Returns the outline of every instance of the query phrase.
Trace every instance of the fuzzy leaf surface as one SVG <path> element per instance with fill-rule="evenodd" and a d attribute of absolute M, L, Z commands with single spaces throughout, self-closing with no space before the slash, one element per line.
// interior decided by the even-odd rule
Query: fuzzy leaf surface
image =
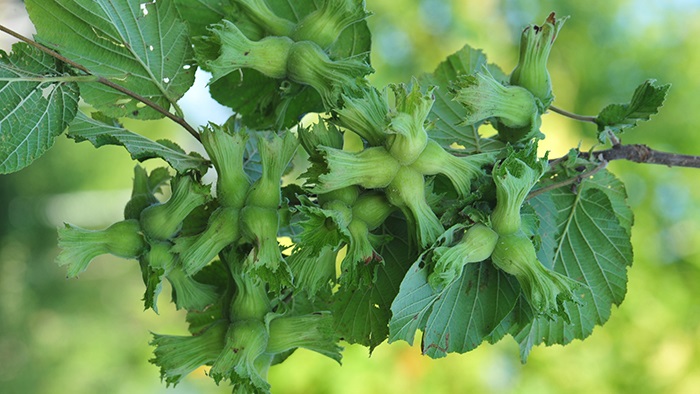
<path fill-rule="evenodd" d="M 391 304 L 398 293 L 401 282 L 415 256 L 411 256 L 412 248 L 409 247 L 408 236 L 405 231 L 406 221 L 393 218 L 393 228 L 404 227 L 396 231 L 386 231 L 394 239 L 378 249 L 385 262 L 377 266 L 376 277 L 375 281 L 369 285 L 358 287 L 341 286 L 336 294 L 332 308 L 336 321 L 336 331 L 341 338 L 350 343 L 357 343 L 370 347 L 370 352 L 387 338 L 389 331 L 388 323 L 391 317 Z"/>
<path fill-rule="evenodd" d="M 399 293 L 391 307 L 393 315 L 390 324 L 390 342 L 403 339 L 412 345 L 417 328 L 423 332 L 422 353 L 434 358 L 444 357 L 451 352 L 464 353 L 475 348 L 485 340 L 489 335 L 513 309 L 519 294 L 519 286 L 515 280 L 494 267 L 488 262 L 466 264 L 460 278 L 440 292 L 435 292 L 428 283 L 429 267 L 418 260 L 409 270 L 402 283 Z"/>
<path fill-rule="evenodd" d="M 193 170 L 202 174 L 206 172 L 209 166 L 207 160 L 195 153 L 188 154 L 174 143 L 166 140 L 154 141 L 125 129 L 115 121 L 107 118 L 99 120 L 90 117 L 80 112 L 71 124 L 67 136 L 78 142 L 89 141 L 96 147 L 107 145 L 119 145 L 125 147 L 133 159 L 141 161 L 154 158 L 160 158 L 166 161 L 178 172 Z"/>
<path fill-rule="evenodd" d="M 55 138 L 61 134 L 76 115 L 79 96 L 78 86 L 74 83 L 61 82 L 53 83 L 46 83 L 31 81 L 22 81 L 23 78 L 37 78 L 63 75 L 62 65 L 50 56 L 23 43 L 14 44 L 11 55 L 0 50 L 0 174 L 15 172 L 27 166 L 46 152 L 54 144 Z"/>
<path fill-rule="evenodd" d="M 557 233 L 550 259 L 545 258 L 550 255 L 541 251 L 538 255 L 543 265 L 584 284 L 579 291 L 581 305 L 569 302 L 565 304 L 570 322 L 560 317 L 550 320 L 545 317 L 535 317 L 530 324 L 523 324 L 522 319 L 511 326 L 511 333 L 521 345 L 521 359 L 526 360 L 532 347 L 539 344 L 566 344 L 575 339 L 583 339 L 590 335 L 596 325 L 602 325 L 609 319 L 612 305 L 620 305 L 626 293 L 627 269 L 632 263 L 632 252 L 629 229 L 631 221 L 631 212 L 624 201 L 624 190 L 615 189 L 618 181 L 610 175 L 604 173 L 590 181 L 583 181 L 577 193 L 565 187 L 555 189 L 550 193 L 533 198 L 532 204 L 540 218 L 556 218 Z M 527 311 L 515 310 L 514 315 L 527 315 Z M 605 192 L 609 184 L 615 192 Z"/>
<path fill-rule="evenodd" d="M 155 102 L 167 110 L 191 87 L 194 80 L 195 65 L 193 61 L 194 53 L 191 47 L 186 24 L 179 19 L 173 0 L 144 1 L 78 0 L 72 1 L 50 0 L 27 0 L 26 4 L 30 17 L 36 28 L 38 41 L 56 50 L 69 59 L 82 65 L 92 72 Z M 80 86 L 82 96 L 86 101 L 109 116 L 117 118 L 126 116 L 142 119 L 154 119 L 163 117 L 158 112 L 111 88 L 98 83 L 84 83 Z"/>
<path fill-rule="evenodd" d="M 635 127 L 639 121 L 644 121 L 649 120 L 651 116 L 658 113 L 665 100 L 670 84 L 658 85 L 654 79 L 646 81 L 637 87 L 629 103 L 621 104 L 611 104 L 604 108 L 596 118 L 595 122 L 598 126 L 598 138 L 601 142 L 605 143 L 608 137 L 608 132 L 617 135 L 625 129 Z"/>
<path fill-rule="evenodd" d="M 466 46 L 455 53 L 447 57 L 436 69 L 432 74 L 424 74 L 419 79 L 421 86 L 435 86 L 439 87 L 434 91 L 435 99 L 431 112 L 427 119 L 435 125 L 428 132 L 431 138 L 438 142 L 444 147 L 448 147 L 454 143 L 464 146 L 466 153 L 476 153 L 499 149 L 504 146 L 501 142 L 481 137 L 476 126 L 460 124 L 467 118 L 466 109 L 457 102 L 453 100 L 453 96 L 450 92 L 451 84 L 461 76 L 465 76 L 480 70 L 484 67 L 488 67 L 490 72 L 498 79 L 504 79 L 503 72 L 495 66 L 487 64 L 486 55 L 480 50 Z"/>
<path fill-rule="evenodd" d="M 232 11 L 232 7 L 229 1 L 225 0 L 173 0 L 181 18 L 188 23 L 190 35 L 193 37 L 204 35 L 208 33 L 207 27 L 211 24 L 218 22 L 225 17 L 228 13 Z"/>

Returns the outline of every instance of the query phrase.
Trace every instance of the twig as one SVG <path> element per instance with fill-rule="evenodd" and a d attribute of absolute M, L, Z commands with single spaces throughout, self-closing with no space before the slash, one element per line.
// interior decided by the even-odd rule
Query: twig
<path fill-rule="evenodd" d="M 89 75 L 94 75 L 97 79 L 95 82 L 102 84 L 120 92 L 150 107 L 164 116 L 172 120 L 184 128 L 197 140 L 201 141 L 199 134 L 185 119 L 172 113 L 158 104 L 151 100 L 125 88 L 117 84 L 102 76 L 95 75 L 82 65 L 71 60 L 61 55 L 55 51 L 0 24 L 0 31 L 4 32 L 49 55 L 60 61 L 65 63 Z"/>
<path fill-rule="evenodd" d="M 559 108 L 552 105 L 548 107 L 554 112 L 569 118 L 581 121 L 593 123 L 595 124 L 596 122 L 596 117 L 594 116 L 586 116 L 573 113 Z"/>
<path fill-rule="evenodd" d="M 614 145 L 611 149 L 588 152 L 578 152 L 578 157 L 599 161 L 599 164 L 591 170 L 570 178 L 543 187 L 532 191 L 528 194 L 527 199 L 533 198 L 538 195 L 561 187 L 580 182 L 584 179 L 593 175 L 607 166 L 608 162 L 615 160 L 626 160 L 638 163 L 665 165 L 671 167 L 700 168 L 700 156 L 687 155 L 665 152 L 652 149 L 646 145 L 640 144 L 630 144 L 626 145 Z M 567 156 L 550 160 L 550 165 L 561 162 L 567 158 Z"/>
<path fill-rule="evenodd" d="M 700 156 L 687 155 L 665 152 L 652 149 L 646 145 L 640 144 L 628 144 L 626 145 L 617 145 L 610 149 L 591 152 L 579 152 L 579 157 L 590 159 L 591 157 L 595 158 L 599 158 L 605 161 L 620 160 L 626 160 L 638 163 L 654 164 L 665 165 L 671 167 L 677 167 L 700 168 Z"/>
<path fill-rule="evenodd" d="M 619 138 L 615 135 L 615 133 L 609 130 L 607 131 L 607 135 L 610 140 L 613 147 L 617 147 L 621 146 L 621 142 Z"/>
<path fill-rule="evenodd" d="M 608 163 L 607 161 L 601 161 L 596 167 L 586 172 L 580 174 L 574 177 L 566 179 L 562 181 L 551 184 L 535 190 L 531 191 L 526 198 L 527 200 L 536 196 L 558 188 L 580 182 L 587 178 L 592 176 L 598 172 L 606 167 Z"/>

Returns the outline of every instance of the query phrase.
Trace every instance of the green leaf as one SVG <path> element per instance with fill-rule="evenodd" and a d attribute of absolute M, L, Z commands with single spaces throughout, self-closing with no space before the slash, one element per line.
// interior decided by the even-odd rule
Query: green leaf
<path fill-rule="evenodd" d="M 429 268 L 422 262 L 423 254 L 410 268 L 401 283 L 399 292 L 391 306 L 392 317 L 389 323 L 389 341 L 390 343 L 400 339 L 404 340 L 410 344 L 413 344 L 416 330 L 424 327 L 433 305 L 439 296 L 439 293 L 435 293 L 428 282 L 428 277 L 430 273 Z"/>
<path fill-rule="evenodd" d="M 234 10 L 228 0 L 173 0 L 178 13 L 183 20 L 186 21 L 189 27 L 189 32 L 192 37 L 204 35 L 208 33 L 207 27 L 211 24 L 218 22 L 224 18 L 228 14 Z"/>
<path fill-rule="evenodd" d="M 383 264 L 377 266 L 376 278 L 373 283 L 359 287 L 354 287 L 347 285 L 341 286 L 335 295 L 331 308 L 336 321 L 336 330 L 341 339 L 351 343 L 357 343 L 370 347 L 370 352 L 387 338 L 389 331 L 388 324 L 391 317 L 390 307 L 399 290 L 401 282 L 409 266 L 416 259 L 412 254 L 413 248 L 407 243 L 408 236 L 405 231 L 406 223 L 403 219 L 391 218 L 385 226 L 404 228 L 398 231 L 385 231 L 395 239 L 383 245 L 379 251 L 384 260 Z"/>
<path fill-rule="evenodd" d="M 546 201 L 546 195 L 535 196 L 533 203 L 539 217 L 546 223 L 547 218 L 556 218 L 557 227 L 556 244 L 550 260 L 543 259 L 549 254 L 541 252 L 538 256 L 545 266 L 585 284 L 580 289 L 582 304 L 566 303 L 565 307 L 570 318 L 569 324 L 561 316 L 549 321 L 545 316 L 537 318 L 529 324 L 514 324 L 510 332 L 520 344 L 522 361 L 526 360 L 532 347 L 540 343 L 551 344 L 566 344 L 575 339 L 583 339 L 591 334 L 595 325 L 603 325 L 610 316 L 612 304 L 619 305 L 623 300 L 626 292 L 627 268 L 632 262 L 632 250 L 628 225 L 631 220 L 629 208 L 620 199 L 620 191 L 606 192 L 607 186 L 614 187 L 617 181 L 604 175 L 594 181 L 583 181 L 577 194 L 567 188 L 554 189 L 550 194 L 551 201 Z M 627 222 L 621 224 L 620 218 L 629 218 Z M 612 195 L 613 204 L 608 194 Z"/>
<path fill-rule="evenodd" d="M 205 285 L 217 287 L 217 294 L 222 294 L 215 303 L 207 307 L 203 311 L 193 310 L 188 310 L 185 319 L 188 325 L 188 331 L 192 334 L 197 335 L 207 329 L 209 325 L 217 321 L 224 321 L 228 320 L 228 312 L 231 301 L 231 293 L 234 289 L 233 280 L 228 272 L 228 268 L 220 260 L 216 260 L 205 267 L 194 276 L 194 280 Z"/>
<path fill-rule="evenodd" d="M 434 305 L 425 327 L 422 348 L 423 353 L 433 358 L 445 357 L 446 353 L 454 352 L 463 353 L 476 348 L 513 308 L 519 295 L 519 288 L 514 278 L 501 272 L 488 263 L 476 263 L 465 266 L 461 281 L 457 282 L 448 288 Z"/>
<path fill-rule="evenodd" d="M 518 298 L 519 286 L 514 278 L 493 267 L 489 262 L 468 264 L 464 268 L 461 278 L 448 286 L 441 292 L 434 292 L 427 280 L 431 268 L 419 259 L 411 268 L 402 283 L 400 291 L 391 307 L 393 316 L 390 322 L 390 342 L 403 339 L 412 345 L 417 328 L 423 332 L 422 353 L 434 358 L 443 357 L 452 352 L 464 353 L 475 348 L 485 340 L 488 336 L 512 310 Z"/>
<path fill-rule="evenodd" d="M 152 268 L 145 259 L 140 259 L 139 263 L 145 287 L 146 287 L 143 298 L 145 310 L 149 309 L 153 309 L 154 312 L 158 314 L 157 300 L 162 290 L 162 281 L 165 271 L 161 268 Z"/>
<path fill-rule="evenodd" d="M 251 182 L 257 181 L 262 175 L 262 159 L 259 151 L 258 144 L 259 138 L 265 138 L 263 132 L 256 132 L 249 129 L 249 133 L 255 138 L 249 138 L 246 144 L 243 166 L 244 170 L 249 177 Z"/>
<path fill-rule="evenodd" d="M 133 92 L 150 99 L 166 109 L 177 102 L 194 82 L 195 67 L 186 24 L 179 19 L 172 0 L 146 1 L 79 0 L 73 1 L 47 0 L 28 0 L 26 4 L 30 17 L 37 30 L 37 40 L 56 50 L 69 59 L 85 67 L 94 74 L 105 78 Z M 162 118 L 162 114 L 123 94 L 101 84 L 85 83 L 80 86 L 83 99 L 111 117 L 122 117 L 127 116 L 142 119 Z"/>
<path fill-rule="evenodd" d="M 464 146 L 467 153 L 476 153 L 499 149 L 503 147 L 503 143 L 490 139 L 481 137 L 478 132 L 477 127 L 473 125 L 461 125 L 467 117 L 467 111 L 462 105 L 455 101 L 450 93 L 450 87 L 459 77 L 469 75 L 487 66 L 492 75 L 497 79 L 501 80 L 505 79 L 503 72 L 493 65 L 487 65 L 486 55 L 480 50 L 465 46 L 441 63 L 432 74 L 424 74 L 419 79 L 421 86 L 429 86 L 433 85 L 439 87 L 434 91 L 435 101 L 428 119 L 434 124 L 434 128 L 428 130 L 430 137 L 439 143 L 444 147 L 448 147 L 454 143 Z"/>
<path fill-rule="evenodd" d="M 243 123 L 250 127 L 258 129 L 272 128 L 279 129 L 297 124 L 303 115 L 310 112 L 323 112 L 323 106 L 319 94 L 310 87 L 285 80 L 279 80 L 267 77 L 254 70 L 246 69 L 239 73 L 232 73 L 211 84 L 210 89 L 212 97 L 222 104 L 232 108 L 243 117 Z M 332 60 L 354 57 L 363 59 L 368 63 L 371 37 L 367 24 L 364 20 L 347 27 L 327 51 Z M 317 9 L 317 2 L 282 0 L 265 1 L 277 16 L 297 23 L 310 13 Z M 198 56 L 202 52 L 207 56 L 211 56 L 210 48 L 198 44 Z M 235 15 L 238 20 L 232 20 L 237 26 L 247 21 L 239 15 Z M 263 37 L 248 37 L 256 40 Z M 362 2 L 353 2 L 360 6 Z M 230 89 L 233 85 L 237 89 Z"/>
<path fill-rule="evenodd" d="M 655 80 L 651 79 L 646 81 L 637 87 L 629 103 L 621 104 L 611 104 L 604 108 L 596 118 L 595 122 L 598 126 L 598 138 L 601 142 L 605 143 L 608 138 L 608 132 L 617 135 L 627 128 L 635 127 L 639 121 L 645 121 L 650 119 L 651 115 L 657 114 L 659 109 L 663 104 L 671 84 L 667 84 L 658 86 Z"/>
<path fill-rule="evenodd" d="M 624 183 L 612 173 L 607 170 L 602 170 L 597 173 L 591 178 L 587 179 L 582 188 L 594 188 L 601 191 L 606 194 L 621 226 L 626 230 L 627 234 L 631 234 L 631 229 L 634 221 L 632 209 L 627 204 L 627 195 Z"/>
<path fill-rule="evenodd" d="M 74 83 L 60 82 L 54 83 L 23 81 L 21 79 L 64 75 L 63 66 L 52 57 L 23 43 L 14 44 L 11 55 L 0 50 L 0 173 L 9 173 L 17 171 L 27 166 L 47 151 L 54 143 L 56 137 L 62 133 L 76 114 L 79 96 L 78 86 Z M 4 78 L 21 80 L 3 81 Z"/>
<path fill-rule="evenodd" d="M 193 334 L 197 335 L 207 329 L 208 326 L 217 321 L 224 321 L 228 320 L 228 313 L 234 286 L 233 281 L 227 267 L 220 260 L 216 260 L 205 267 L 194 276 L 194 280 L 202 284 L 217 287 L 217 293 L 221 295 L 217 301 L 213 304 L 201 311 L 195 310 L 188 310 L 186 316 L 186 320 L 188 324 L 188 331 Z"/>
<path fill-rule="evenodd" d="M 80 112 L 71 124 L 67 136 L 78 142 L 89 141 L 96 147 L 107 145 L 117 145 L 125 147 L 133 159 L 141 161 L 154 158 L 161 158 L 167 162 L 178 172 L 186 172 L 192 170 L 203 174 L 209 169 L 208 161 L 196 153 L 188 154 L 173 142 L 165 140 L 154 141 L 125 129 L 115 121 L 99 115 L 92 115 L 100 119 L 91 118 Z"/>

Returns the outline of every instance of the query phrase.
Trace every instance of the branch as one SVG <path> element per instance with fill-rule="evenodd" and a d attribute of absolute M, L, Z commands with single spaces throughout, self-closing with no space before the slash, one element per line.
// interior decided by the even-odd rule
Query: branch
<path fill-rule="evenodd" d="M 587 159 L 599 161 L 599 164 L 594 168 L 578 175 L 546 186 L 532 191 L 528 194 L 527 199 L 529 199 L 546 192 L 565 186 L 581 182 L 584 179 L 593 175 L 606 167 L 609 162 L 615 160 L 626 160 L 638 163 L 666 165 L 672 167 L 700 168 L 700 156 L 685 155 L 659 151 L 652 149 L 645 145 L 641 144 L 630 144 L 628 145 L 615 145 L 610 149 L 591 152 L 578 152 L 578 156 Z M 558 163 L 568 158 L 568 155 L 557 159 L 550 160 L 549 164 L 552 168 Z"/>
<path fill-rule="evenodd" d="M 196 130 L 183 118 L 172 113 L 151 100 L 127 89 L 101 76 L 95 76 L 97 78 L 95 82 L 102 84 L 120 92 L 144 104 L 177 123 L 190 133 L 196 140 L 201 141 L 200 137 Z M 0 31 L 4 32 L 49 55 L 60 61 L 65 63 L 93 77 L 93 74 L 86 67 L 63 56 L 51 49 L 0 24 Z"/>
<path fill-rule="evenodd" d="M 605 161 L 620 160 L 626 160 L 638 163 L 654 164 L 665 165 L 671 167 L 677 167 L 700 168 L 700 156 L 696 156 L 664 152 L 652 149 L 646 145 L 640 144 L 629 144 L 627 145 L 620 145 L 614 146 L 610 149 L 591 152 L 579 152 L 580 157 L 598 159 Z"/>

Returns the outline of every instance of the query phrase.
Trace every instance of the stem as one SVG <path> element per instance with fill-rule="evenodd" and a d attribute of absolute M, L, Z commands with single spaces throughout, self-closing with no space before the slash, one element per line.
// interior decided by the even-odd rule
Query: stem
<path fill-rule="evenodd" d="M 664 165 L 672 167 L 700 168 L 700 156 L 686 155 L 660 151 L 652 149 L 643 144 L 617 145 L 610 149 L 591 152 L 579 152 L 579 156 L 587 159 L 594 158 L 598 158 L 603 161 L 622 160 L 626 160 L 638 163 L 655 164 Z"/>
<path fill-rule="evenodd" d="M 97 82 L 116 90 L 144 104 L 183 127 L 186 130 L 196 139 L 200 141 L 199 135 L 195 129 L 185 121 L 183 117 L 173 114 L 166 109 L 151 100 L 114 83 L 105 77 L 93 75 L 93 73 L 84 66 L 65 57 L 53 50 L 0 24 L 0 31 L 4 32 L 49 55 L 60 61 L 65 63 L 89 75 L 98 78 L 90 82 Z"/>
<path fill-rule="evenodd" d="M 11 77 L 0 77 L 0 82 L 30 82 L 53 83 L 59 83 L 82 82 L 99 82 L 99 77 L 91 75 L 82 75 L 80 76 L 68 76 L 46 77 L 19 77 L 15 78 Z"/>
<path fill-rule="evenodd" d="M 0 24 L 0 31 L 4 32 L 18 39 L 43 52 L 88 74 L 92 74 L 83 66 L 68 59 L 56 52 L 47 47 L 40 44 L 35 41 L 24 36 Z"/>
<path fill-rule="evenodd" d="M 595 124 L 596 122 L 596 117 L 594 116 L 586 116 L 573 113 L 559 108 L 552 105 L 548 107 L 554 112 L 569 118 L 581 121 L 593 123 Z"/>
<path fill-rule="evenodd" d="M 615 134 L 615 133 L 610 130 L 607 130 L 607 135 L 610 140 L 613 147 L 618 147 L 621 145 L 621 141 L 620 140 Z"/>
<path fill-rule="evenodd" d="M 583 180 L 595 174 L 606 167 L 608 163 L 607 161 L 603 160 L 594 168 L 586 172 L 580 174 L 574 177 L 539 188 L 530 192 L 526 198 L 526 200 L 558 188 L 572 184 L 581 182 Z"/>

